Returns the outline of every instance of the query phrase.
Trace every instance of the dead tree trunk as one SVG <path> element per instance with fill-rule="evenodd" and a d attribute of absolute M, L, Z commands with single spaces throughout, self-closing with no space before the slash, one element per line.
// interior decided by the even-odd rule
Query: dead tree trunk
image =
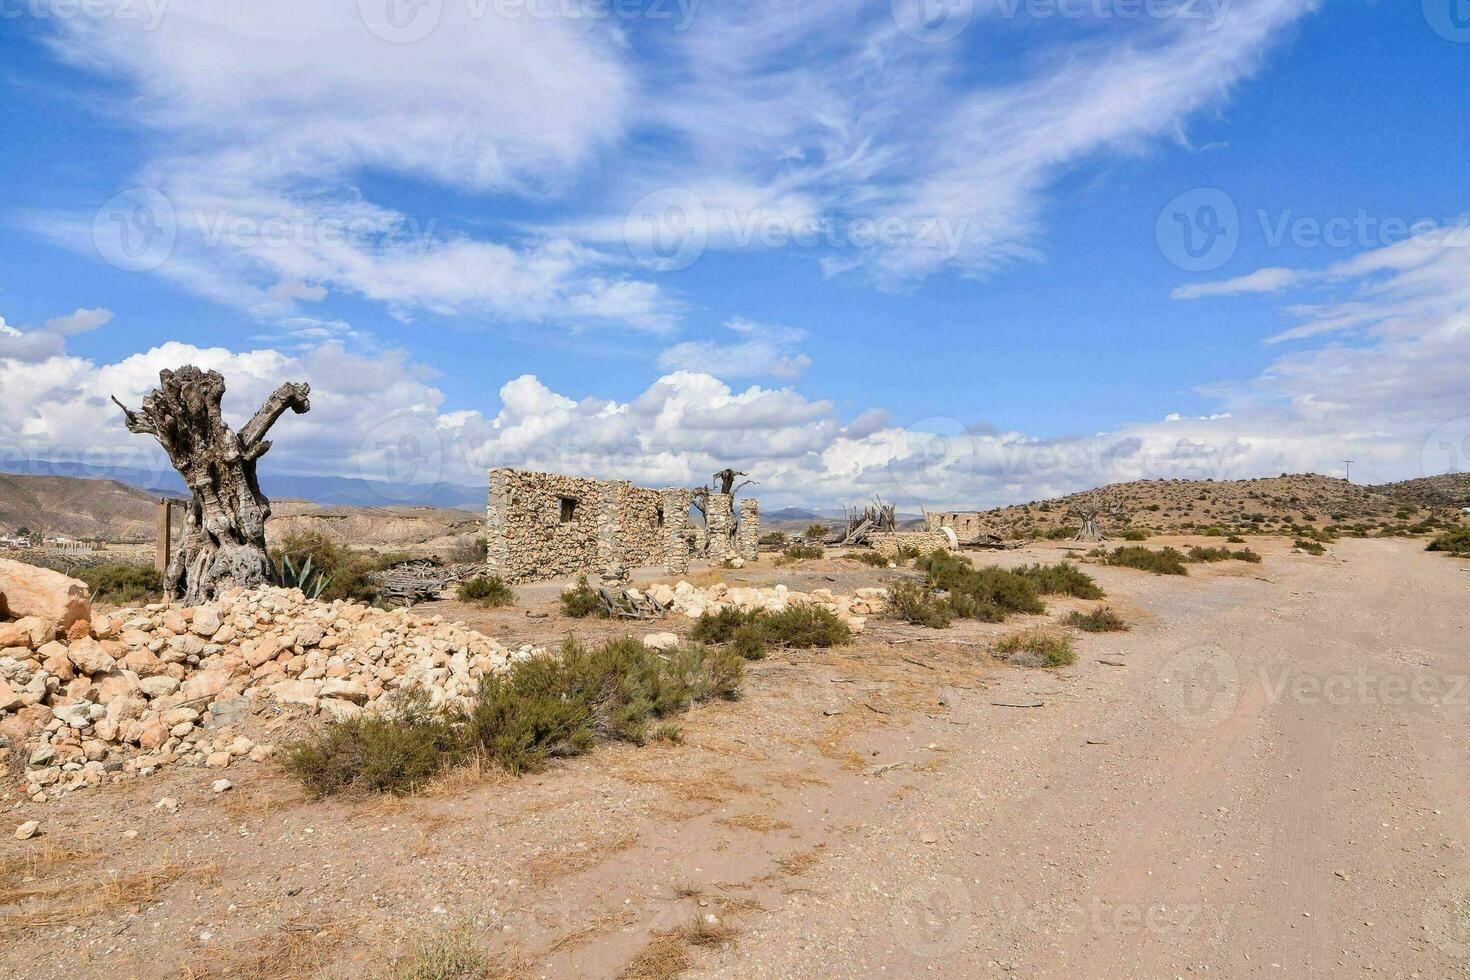
<path fill-rule="evenodd" d="M 309 410 L 309 384 L 283 383 L 237 434 L 229 428 L 220 410 L 226 383 L 220 373 L 187 366 L 176 371 L 162 370 L 159 387 L 144 399 L 141 409 L 135 412 L 113 399 L 123 410 L 128 431 L 155 436 L 193 495 L 185 510 L 184 530 L 165 572 L 165 592 L 191 606 L 213 599 L 222 588 L 257 586 L 275 580 L 266 549 L 265 524 L 271 509 L 257 482 L 256 463 L 272 446 L 264 437 L 287 408 L 299 415 Z"/>

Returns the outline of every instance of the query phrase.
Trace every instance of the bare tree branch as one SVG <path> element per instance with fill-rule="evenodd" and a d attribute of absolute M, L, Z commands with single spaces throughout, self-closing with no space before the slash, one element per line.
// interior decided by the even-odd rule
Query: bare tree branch
<path fill-rule="evenodd" d="M 273 425 L 288 408 L 297 414 L 302 414 L 310 410 L 309 394 L 310 384 L 288 382 L 279 387 L 241 430 L 239 437 L 249 459 L 259 458 L 269 447 L 268 443 L 254 452 Z"/>

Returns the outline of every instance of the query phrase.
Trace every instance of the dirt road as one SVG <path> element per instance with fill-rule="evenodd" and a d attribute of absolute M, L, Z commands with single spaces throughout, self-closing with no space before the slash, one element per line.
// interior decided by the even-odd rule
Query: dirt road
<path fill-rule="evenodd" d="M 1088 565 L 1132 631 L 1078 637 L 1078 664 L 1054 672 L 997 665 L 984 652 L 992 639 L 1042 618 L 936 631 L 875 620 L 855 647 L 779 654 L 751 666 L 743 700 L 706 706 L 681 719 L 682 743 L 607 747 L 525 779 L 461 774 L 417 798 L 311 801 L 270 765 L 229 770 L 237 788 L 219 797 L 208 791 L 213 772 L 180 768 L 40 806 L 18 802 L 9 817 L 44 822 L 39 841 L 0 840 L 0 975 L 28 977 L 380 977 L 415 943 L 462 922 L 512 977 L 894 977 L 1470 976 L 1470 606 L 1468 566 L 1400 540 L 1341 541 L 1323 559 L 1292 553 L 1281 539 L 1259 539 L 1264 564 L 1195 565 L 1184 579 Z M 530 630 L 549 643 L 564 632 L 615 627 L 557 618 L 548 599 L 549 619 L 528 619 L 525 608 L 463 615 L 494 636 Z M 832 584 L 894 575 L 837 559 L 740 574 Z M 1003 564 L 1057 560 L 1060 546 L 1038 545 L 994 557 Z M 1051 597 L 1047 620 L 1097 604 Z M 718 923 L 691 944 L 688 926 L 710 915 Z"/>
<path fill-rule="evenodd" d="M 952 754 L 942 773 L 827 860 L 790 907 L 758 924 L 703 973 L 712 976 L 950 976 L 1165 977 L 1204 974 L 1229 977 L 1470 976 L 1470 633 L 1470 575 L 1406 542 L 1357 541 L 1334 546 L 1339 561 L 1289 555 L 1270 561 L 1261 575 L 1181 582 L 1104 569 L 1098 575 L 1155 618 L 1155 628 L 1092 646 L 1074 684 L 1014 674 L 953 714 Z M 998 708 L 987 702 L 1045 700 L 1040 709 Z"/>

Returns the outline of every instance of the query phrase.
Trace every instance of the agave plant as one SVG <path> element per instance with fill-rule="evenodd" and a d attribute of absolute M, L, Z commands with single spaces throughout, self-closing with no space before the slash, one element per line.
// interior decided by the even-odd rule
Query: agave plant
<path fill-rule="evenodd" d="M 277 569 L 279 582 L 285 587 L 299 589 L 308 599 L 317 600 L 330 584 L 332 578 L 319 569 L 314 569 L 312 558 L 308 556 L 304 564 L 298 569 L 291 561 L 289 556 L 283 555 Z"/>

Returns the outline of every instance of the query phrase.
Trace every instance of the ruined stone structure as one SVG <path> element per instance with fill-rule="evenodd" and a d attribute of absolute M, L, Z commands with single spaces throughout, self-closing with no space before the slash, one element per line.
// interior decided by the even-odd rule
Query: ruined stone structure
<path fill-rule="evenodd" d="M 739 502 L 739 522 L 737 530 L 737 543 L 739 556 L 746 561 L 754 561 L 758 556 L 760 532 L 759 501 L 753 498 L 746 498 Z"/>
<path fill-rule="evenodd" d="M 915 549 L 924 554 L 937 550 L 951 550 L 951 545 L 947 536 L 938 530 L 924 531 L 876 532 L 869 535 L 867 541 L 874 551 L 891 559 L 895 557 L 901 548 Z"/>
<path fill-rule="evenodd" d="M 711 493 L 707 495 L 706 512 L 706 539 L 705 554 L 712 561 L 717 562 L 737 556 L 735 537 L 735 520 L 733 506 L 733 494 Z"/>
<path fill-rule="evenodd" d="M 927 513 L 927 526 L 930 531 L 938 531 L 942 526 L 952 528 L 961 544 L 973 544 L 994 533 L 985 524 L 983 514 L 972 512 L 961 512 L 957 513 Z"/>
<path fill-rule="evenodd" d="M 499 468 L 490 472 L 487 517 L 487 565 L 510 584 L 544 580 L 585 572 L 616 582 L 623 581 L 631 568 L 662 564 L 675 574 L 687 570 L 689 553 L 686 537 L 689 492 L 675 488 L 659 490 L 636 487 L 629 481 L 610 481 Z"/>

